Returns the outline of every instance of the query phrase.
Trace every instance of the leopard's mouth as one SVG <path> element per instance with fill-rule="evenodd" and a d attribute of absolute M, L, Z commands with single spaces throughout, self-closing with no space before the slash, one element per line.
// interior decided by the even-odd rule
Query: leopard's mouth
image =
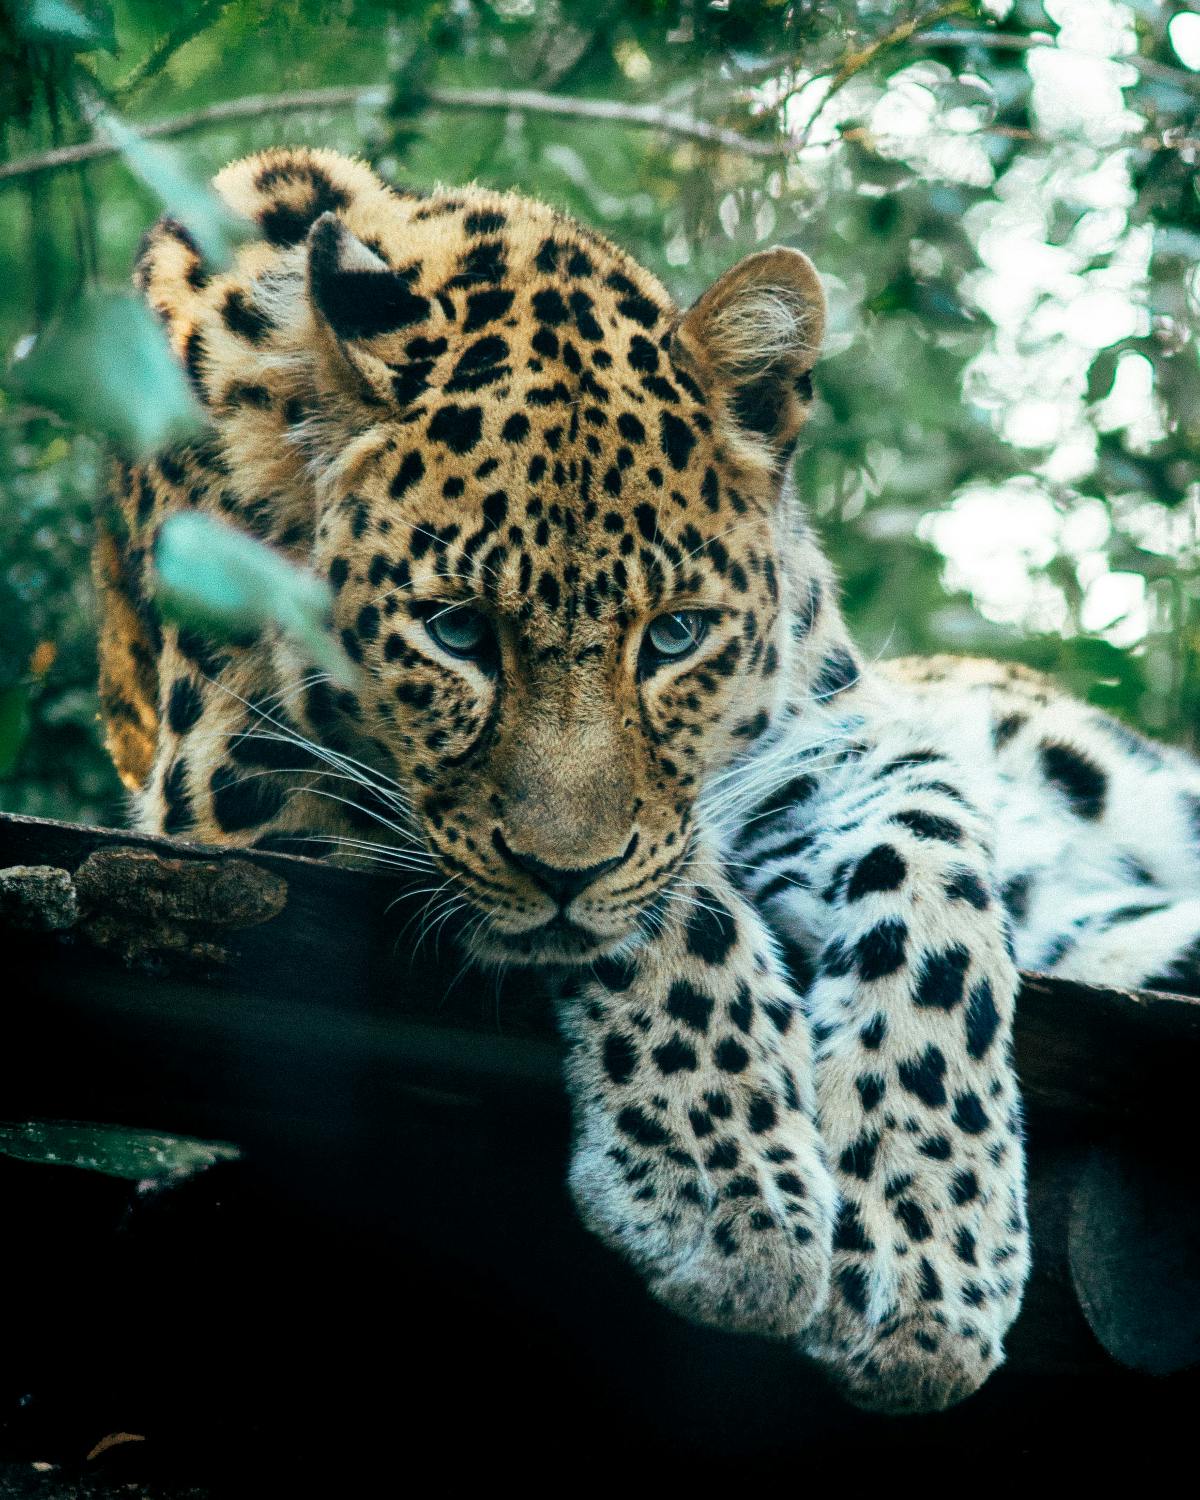
<path fill-rule="evenodd" d="M 612 934 L 600 934 L 560 912 L 541 925 L 519 933 L 508 933 L 484 923 L 467 941 L 474 956 L 480 959 L 530 965 L 577 965 L 591 962 L 628 946 L 638 933 L 636 928 Z"/>

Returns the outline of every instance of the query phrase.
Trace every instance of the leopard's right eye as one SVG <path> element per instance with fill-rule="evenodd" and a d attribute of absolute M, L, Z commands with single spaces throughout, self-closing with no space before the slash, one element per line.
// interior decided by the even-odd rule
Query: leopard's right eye
<path fill-rule="evenodd" d="M 496 643 L 495 634 L 491 621 L 483 611 L 468 605 L 436 605 L 424 620 L 426 632 L 441 649 L 456 657 L 475 661 L 480 664 L 489 664 L 494 659 Z"/>

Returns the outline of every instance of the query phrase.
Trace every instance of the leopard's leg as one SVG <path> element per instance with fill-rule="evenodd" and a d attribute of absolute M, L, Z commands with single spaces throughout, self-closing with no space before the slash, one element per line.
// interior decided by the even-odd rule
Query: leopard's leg
<path fill-rule="evenodd" d="M 847 769 L 811 837 L 781 862 L 755 851 L 762 868 L 752 884 L 774 929 L 818 955 L 806 1002 L 817 1036 L 815 1067 L 821 1131 L 834 1168 L 841 1201 L 835 1240 L 830 1304 L 799 1344 L 828 1368 L 858 1405 L 895 1412 L 941 1409 L 973 1392 L 1002 1359 L 1003 1336 L 1016 1315 L 1028 1264 L 1020 1106 L 1009 1046 L 1017 980 L 1004 916 L 992 890 L 989 819 L 972 804 L 964 773 L 918 740 L 906 748 L 894 729 L 882 736 L 887 743 Z"/>
<path fill-rule="evenodd" d="M 656 1298 L 689 1318 L 730 1330 L 786 1337 L 808 1325 L 827 1299 L 835 1195 L 816 1129 L 809 1029 L 761 919 L 711 861 L 662 908 L 659 935 L 627 961 L 603 960 L 579 991 L 561 1003 L 575 1125 L 570 1187 L 586 1225 L 638 1267 Z"/>

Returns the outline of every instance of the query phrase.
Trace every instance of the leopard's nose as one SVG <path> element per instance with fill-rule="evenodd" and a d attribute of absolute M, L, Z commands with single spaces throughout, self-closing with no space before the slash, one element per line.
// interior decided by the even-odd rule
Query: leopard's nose
<path fill-rule="evenodd" d="M 633 855 L 638 843 L 638 832 L 634 833 L 624 852 L 614 857 L 583 867 L 571 868 L 548 864 L 532 854 L 519 852 L 511 848 L 498 828 L 493 831 L 493 845 L 504 860 L 527 875 L 563 909 L 588 886 L 603 875 L 625 863 Z"/>

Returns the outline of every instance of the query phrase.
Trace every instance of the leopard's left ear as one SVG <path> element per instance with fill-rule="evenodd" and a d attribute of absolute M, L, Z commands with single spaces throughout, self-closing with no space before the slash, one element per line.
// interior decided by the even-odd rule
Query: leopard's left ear
<path fill-rule="evenodd" d="M 413 272 L 392 270 L 376 253 L 363 244 L 335 214 L 329 211 L 318 218 L 308 233 L 308 298 L 325 337 L 334 370 L 353 383 L 362 397 L 378 403 L 394 397 L 389 366 L 367 347 L 371 339 L 423 324 L 430 315 L 430 301 L 412 291 Z"/>
<path fill-rule="evenodd" d="M 812 393 L 809 373 L 818 356 L 824 333 L 826 303 L 819 279 L 810 259 L 795 249 L 778 247 L 747 257 L 719 278 L 686 313 L 677 329 L 672 354 L 694 360 L 711 395 L 722 408 L 730 434 L 776 467 L 790 455 L 808 411 Z"/>

